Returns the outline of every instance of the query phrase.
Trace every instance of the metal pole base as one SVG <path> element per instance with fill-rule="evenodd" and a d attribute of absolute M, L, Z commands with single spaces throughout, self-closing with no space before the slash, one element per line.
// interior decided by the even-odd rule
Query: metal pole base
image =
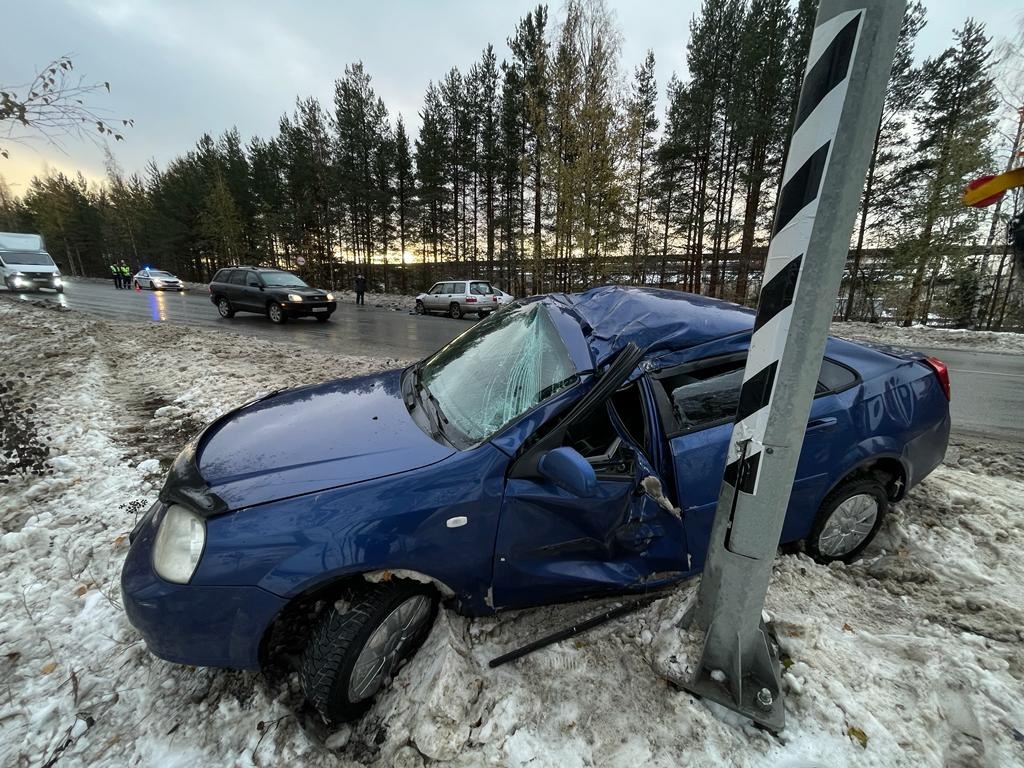
<path fill-rule="evenodd" d="M 738 647 L 733 659 L 737 669 L 729 670 L 713 669 L 705 663 L 707 650 L 706 645 L 710 632 L 705 635 L 705 646 L 692 678 L 682 684 L 684 689 L 695 695 L 715 702 L 750 719 L 756 724 L 776 733 L 785 728 L 785 708 L 780 676 L 781 664 L 766 626 L 762 619 L 758 631 L 758 638 L 751 652 L 745 655 Z M 695 608 L 691 608 L 680 622 L 680 628 L 689 629 L 694 621 Z"/>

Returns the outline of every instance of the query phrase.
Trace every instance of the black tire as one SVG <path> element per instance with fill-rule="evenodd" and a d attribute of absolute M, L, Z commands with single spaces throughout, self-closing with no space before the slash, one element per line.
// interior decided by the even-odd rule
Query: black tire
<path fill-rule="evenodd" d="M 320 314 L 315 316 L 317 321 L 321 323 L 325 323 L 329 321 L 331 316 L 330 314 Z"/>
<path fill-rule="evenodd" d="M 218 311 L 221 316 L 226 319 L 230 319 L 234 317 L 235 311 L 231 306 L 229 301 L 224 297 L 219 297 L 217 304 Z"/>
<path fill-rule="evenodd" d="M 831 491 L 822 502 L 807 542 L 807 553 L 818 562 L 825 564 L 837 561 L 849 563 L 856 559 L 871 542 L 881 526 L 888 511 L 889 500 L 884 477 L 874 474 L 864 474 L 844 481 Z M 874 499 L 876 506 L 875 518 L 866 535 L 851 549 L 838 551 L 828 546 L 822 535 L 830 519 L 840 506 L 858 496 Z"/>
<path fill-rule="evenodd" d="M 55 288 L 56 293 L 61 294 L 65 293 L 64 292 L 64 288 L 62 287 L 59 287 Z"/>
<path fill-rule="evenodd" d="M 288 318 L 286 313 L 277 302 L 271 302 L 267 308 L 267 315 L 273 324 L 283 324 L 287 322 Z"/>
<path fill-rule="evenodd" d="M 390 676 L 419 648 L 428 635 L 436 615 L 438 602 L 436 591 L 429 585 L 401 579 L 393 579 L 387 582 L 362 585 L 351 590 L 344 596 L 348 603 L 345 612 L 338 611 L 337 602 L 324 611 L 317 620 L 301 660 L 300 671 L 301 684 L 307 700 L 326 722 L 334 723 L 357 718 L 366 711 L 379 691 L 389 683 Z M 359 656 L 370 637 L 400 605 L 418 596 L 425 596 L 429 601 L 429 613 L 424 624 L 400 644 L 393 663 L 380 686 L 362 699 L 354 700 L 350 696 L 350 679 Z"/>
<path fill-rule="evenodd" d="M 421 315 L 426 314 L 426 311 L 422 301 L 416 301 L 415 306 L 415 314 Z"/>
<path fill-rule="evenodd" d="M 462 318 L 463 314 L 460 304 L 457 302 L 452 302 L 450 305 L 448 315 L 453 319 L 457 320 Z"/>

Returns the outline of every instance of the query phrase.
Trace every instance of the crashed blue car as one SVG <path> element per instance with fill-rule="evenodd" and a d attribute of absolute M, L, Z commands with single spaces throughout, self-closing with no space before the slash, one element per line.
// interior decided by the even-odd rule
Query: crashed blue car
<path fill-rule="evenodd" d="M 276 392 L 222 416 L 188 444 L 173 464 L 158 500 L 135 528 L 121 580 L 126 613 L 155 655 L 182 664 L 255 669 L 287 659 L 297 665 L 308 702 L 328 721 L 356 717 L 427 635 L 441 600 L 467 616 L 602 596 L 644 592 L 689 578 L 702 571 L 755 314 L 737 305 L 673 291 L 607 287 L 521 300 L 475 325 L 435 354 L 407 369 Z M 829 339 L 782 536 L 822 561 L 853 559 L 868 545 L 893 502 L 941 463 L 950 430 L 948 375 L 939 360 Z"/>

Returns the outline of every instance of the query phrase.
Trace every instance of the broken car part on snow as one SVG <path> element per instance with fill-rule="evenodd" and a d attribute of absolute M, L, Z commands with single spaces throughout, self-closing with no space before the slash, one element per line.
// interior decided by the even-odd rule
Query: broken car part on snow
<path fill-rule="evenodd" d="M 822 0 L 819 6 L 777 207 L 748 358 L 697 605 L 684 621 L 704 633 L 702 657 L 686 688 L 733 710 L 774 731 L 783 729 L 785 718 L 778 659 L 761 616 L 764 600 L 790 497 L 853 224 L 906 3 L 881 0 Z"/>

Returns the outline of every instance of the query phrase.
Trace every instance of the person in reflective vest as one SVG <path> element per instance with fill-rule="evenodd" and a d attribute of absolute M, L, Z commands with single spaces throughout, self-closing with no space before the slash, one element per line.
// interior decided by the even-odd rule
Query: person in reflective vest
<path fill-rule="evenodd" d="M 122 259 L 118 267 L 121 277 L 122 284 L 121 287 L 125 289 L 131 289 L 131 273 L 128 264 Z"/>
<path fill-rule="evenodd" d="M 122 287 L 121 274 L 120 270 L 118 265 L 114 263 L 110 263 L 109 267 L 114 284 L 115 289 L 119 289 Z"/>

